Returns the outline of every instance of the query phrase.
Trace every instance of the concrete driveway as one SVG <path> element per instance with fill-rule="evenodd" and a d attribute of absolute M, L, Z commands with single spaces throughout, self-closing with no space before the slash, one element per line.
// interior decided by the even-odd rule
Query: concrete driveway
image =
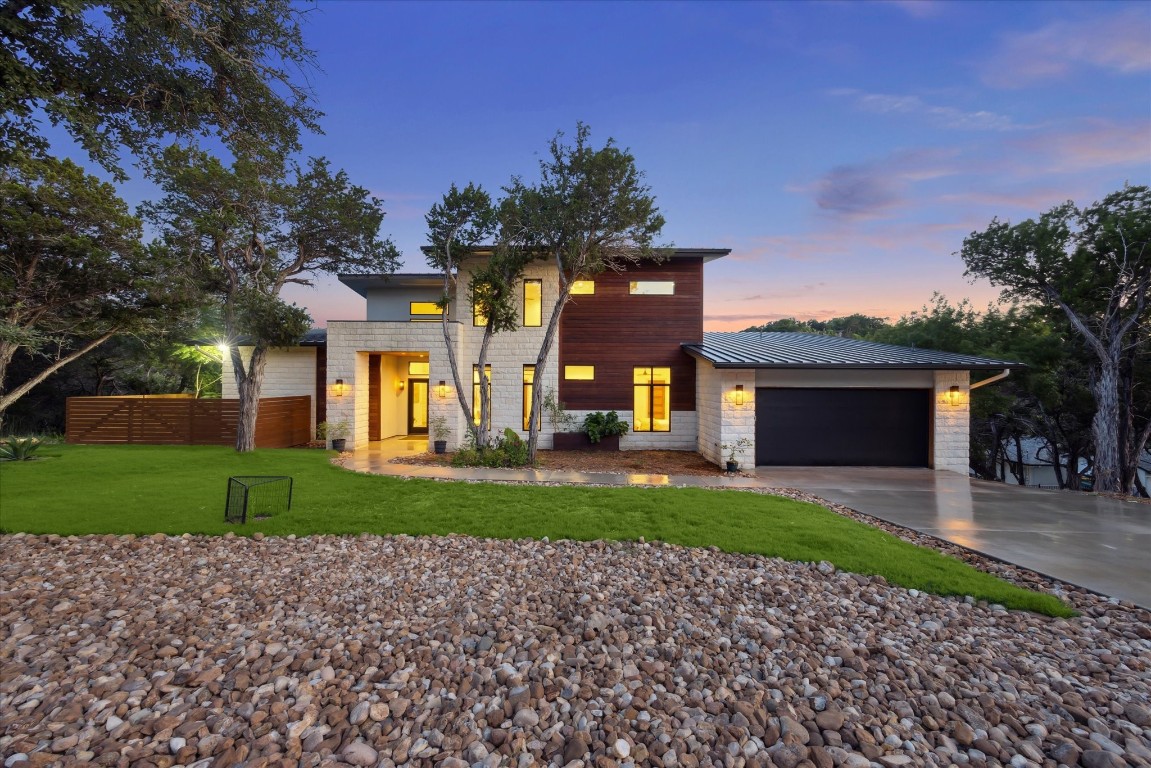
<path fill-rule="evenodd" d="M 914 529 L 1027 568 L 1102 593 L 1151 607 L 1151 505 L 1110 499 L 1080 493 L 1033 489 L 972 479 L 954 473 L 902 468 L 762 467 L 756 470 L 757 477 L 771 485 L 797 488 L 886 521 Z"/>

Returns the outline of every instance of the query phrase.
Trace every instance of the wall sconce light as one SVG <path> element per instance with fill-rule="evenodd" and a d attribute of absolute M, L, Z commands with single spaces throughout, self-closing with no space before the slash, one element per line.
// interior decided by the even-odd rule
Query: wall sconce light
<path fill-rule="evenodd" d="M 745 403 L 744 385 L 740 384 L 735 385 L 734 402 L 737 405 L 741 406 Z"/>
<path fill-rule="evenodd" d="M 439 380 L 436 390 L 438 398 L 445 399 L 447 396 L 447 386 L 445 380 Z"/>
<path fill-rule="evenodd" d="M 338 377 L 335 381 L 333 389 L 334 395 L 337 397 L 342 397 L 346 392 L 346 387 L 343 379 Z"/>
<path fill-rule="evenodd" d="M 949 389 L 947 396 L 949 404 L 953 406 L 959 406 L 961 401 L 960 387 L 956 385 L 952 385 Z"/>
<path fill-rule="evenodd" d="M 396 387 L 397 393 L 401 394 L 405 391 L 406 382 L 402 379 L 396 381 Z"/>

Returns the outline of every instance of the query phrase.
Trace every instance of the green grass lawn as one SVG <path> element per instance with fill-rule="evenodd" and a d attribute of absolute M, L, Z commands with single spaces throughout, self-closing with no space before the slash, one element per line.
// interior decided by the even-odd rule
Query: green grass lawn
<path fill-rule="evenodd" d="M 63 534 L 115 533 L 269 534 L 457 534 L 508 539 L 517 538 L 655 540 L 690 546 L 716 546 L 728 552 L 753 553 L 801 561 L 828 561 L 849 572 L 882 575 L 892 583 L 946 595 L 965 595 L 1056 616 L 1073 615 L 1057 598 L 1021 589 L 932 550 L 920 548 L 811 504 L 748 492 L 666 488 L 553 487 L 441 482 L 355 474 L 330 465 L 328 452 L 313 450 L 264 450 L 242 455 L 221 447 L 48 445 L 40 449 L 38 461 L 0 463 L 0 531 Z M 290 475 L 295 482 L 292 510 L 240 526 L 223 522 L 227 478 L 233 475 Z"/>

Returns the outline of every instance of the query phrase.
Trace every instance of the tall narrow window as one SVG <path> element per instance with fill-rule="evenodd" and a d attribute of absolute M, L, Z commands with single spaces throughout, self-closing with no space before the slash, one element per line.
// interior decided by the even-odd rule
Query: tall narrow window
<path fill-rule="evenodd" d="M 532 389 L 535 373 L 535 365 L 525 365 L 523 367 L 523 397 L 522 416 L 523 430 L 526 431 L 530 430 L 530 422 Z M 542 428 L 542 407 L 537 422 L 537 429 Z"/>
<path fill-rule="evenodd" d="M 479 425 L 481 420 L 480 376 L 478 365 L 473 364 L 473 415 L 474 423 Z M 485 373 L 487 378 L 488 386 L 487 392 L 489 399 L 489 409 L 491 406 L 491 388 L 492 382 L 490 365 L 485 365 Z"/>
<path fill-rule="evenodd" d="M 524 318 L 522 323 L 526 327 L 539 327 L 542 323 L 542 280 L 536 279 L 524 280 L 523 291 Z"/>
<path fill-rule="evenodd" d="M 662 367 L 635 367 L 633 371 L 634 408 L 632 430 L 636 432 L 670 432 L 671 413 L 670 406 L 670 368 Z"/>
<path fill-rule="evenodd" d="M 487 318 L 483 313 L 478 303 L 473 303 L 473 326 L 481 327 L 486 326 L 488 322 Z"/>

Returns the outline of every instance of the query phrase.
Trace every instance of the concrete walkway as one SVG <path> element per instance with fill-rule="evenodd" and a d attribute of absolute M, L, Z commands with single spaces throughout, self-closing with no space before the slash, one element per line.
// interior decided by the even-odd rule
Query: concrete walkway
<path fill-rule="evenodd" d="M 800 489 L 875 517 L 941 538 L 1020 566 L 1151 608 L 1151 505 L 1081 493 L 1035 489 L 971 479 L 952 473 L 918 469 L 861 468 L 772 468 L 757 468 L 756 475 L 765 485 Z"/>
<path fill-rule="evenodd" d="M 735 488 L 795 488 L 884 520 L 943 539 L 991 556 L 1078 585 L 1151 608 L 1151 505 L 1076 493 L 1034 489 L 970 479 L 954 473 L 919 469 L 808 467 L 803 468 L 757 467 L 753 477 L 627 474 L 436 467 L 388 463 L 394 456 L 426 452 L 426 438 L 393 438 L 356 452 L 344 465 L 358 472 L 447 480 L 590 484 L 610 486 L 653 486 Z"/>

